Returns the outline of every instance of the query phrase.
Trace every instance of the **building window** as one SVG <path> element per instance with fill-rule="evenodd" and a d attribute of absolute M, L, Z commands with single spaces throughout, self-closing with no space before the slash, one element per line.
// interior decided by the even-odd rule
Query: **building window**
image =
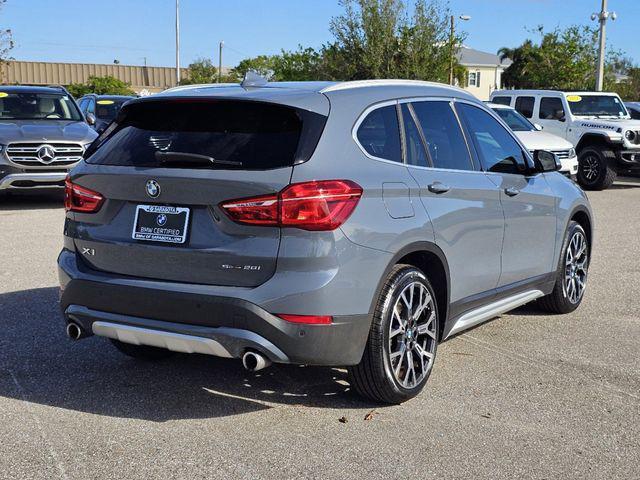
<path fill-rule="evenodd" d="M 469 71 L 468 74 L 468 86 L 480 87 L 480 72 L 478 71 Z"/>

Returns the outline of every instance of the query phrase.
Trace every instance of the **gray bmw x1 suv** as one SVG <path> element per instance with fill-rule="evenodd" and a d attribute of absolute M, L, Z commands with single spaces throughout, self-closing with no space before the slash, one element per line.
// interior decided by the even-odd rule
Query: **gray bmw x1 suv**
<path fill-rule="evenodd" d="M 591 251 L 592 211 L 582 190 L 559 173 L 557 157 L 545 151 L 529 154 L 504 123 L 478 100 L 457 88 L 417 81 L 362 81 L 341 83 L 276 83 L 250 82 L 240 85 L 183 87 L 127 103 L 66 180 L 64 247 L 58 259 L 62 307 L 69 337 L 79 339 L 93 334 L 109 338 L 125 354 L 139 358 L 163 358 L 176 350 L 242 359 L 245 367 L 256 371 L 271 362 L 348 367 L 352 388 L 375 401 L 398 403 L 415 396 L 424 386 L 433 367 L 438 343 L 479 323 L 533 300 L 550 312 L 567 313 L 578 307 L 584 294 Z"/>

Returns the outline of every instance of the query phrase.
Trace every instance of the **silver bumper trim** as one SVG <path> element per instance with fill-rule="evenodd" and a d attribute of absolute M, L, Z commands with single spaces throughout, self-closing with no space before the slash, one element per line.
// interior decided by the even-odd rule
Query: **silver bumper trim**
<path fill-rule="evenodd" d="M 143 328 L 100 321 L 95 321 L 92 326 L 92 330 L 95 335 L 106 337 L 135 345 L 144 345 L 167 349 L 172 351 L 184 353 L 195 353 L 206 354 L 221 357 L 232 358 L 232 356 L 221 344 L 213 339 L 157 330 Z"/>
<path fill-rule="evenodd" d="M 54 184 L 65 180 L 67 173 L 66 171 L 61 171 L 60 173 L 56 172 L 38 173 L 22 173 L 10 174 L 0 179 L 0 190 L 12 188 L 21 189 L 52 188 L 60 188 L 59 186 Z M 37 185 L 26 187 L 14 186 L 13 183 L 19 181 L 31 181 L 39 184 Z"/>

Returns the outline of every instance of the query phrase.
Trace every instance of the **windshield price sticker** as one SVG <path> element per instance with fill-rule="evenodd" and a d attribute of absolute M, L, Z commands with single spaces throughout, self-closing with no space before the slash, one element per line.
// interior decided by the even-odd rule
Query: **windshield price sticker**
<path fill-rule="evenodd" d="M 580 102 L 582 99 L 582 97 L 578 95 L 569 95 L 565 98 L 570 102 Z"/>

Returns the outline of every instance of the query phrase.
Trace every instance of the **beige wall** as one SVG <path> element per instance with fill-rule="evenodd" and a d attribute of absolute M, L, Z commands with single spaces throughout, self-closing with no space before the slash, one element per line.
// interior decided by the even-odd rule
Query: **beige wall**
<path fill-rule="evenodd" d="M 109 75 L 131 84 L 133 89 L 138 93 L 145 89 L 151 93 L 157 92 L 176 85 L 176 72 L 174 67 L 152 67 L 106 64 L 60 63 L 13 61 L 2 64 L 0 71 L 0 79 L 2 83 L 13 84 L 40 85 L 68 85 L 72 83 L 79 83 L 86 82 L 89 76 L 105 76 Z M 184 78 L 188 75 L 188 69 L 180 69 Z"/>
<path fill-rule="evenodd" d="M 489 100 L 490 93 L 495 90 L 501 88 L 501 78 L 502 68 L 490 66 L 473 66 L 465 65 L 467 72 L 467 80 L 463 88 L 474 95 L 481 100 Z M 479 86 L 473 86 L 468 84 L 469 76 L 468 77 L 469 72 L 480 72 L 480 82 Z"/>

